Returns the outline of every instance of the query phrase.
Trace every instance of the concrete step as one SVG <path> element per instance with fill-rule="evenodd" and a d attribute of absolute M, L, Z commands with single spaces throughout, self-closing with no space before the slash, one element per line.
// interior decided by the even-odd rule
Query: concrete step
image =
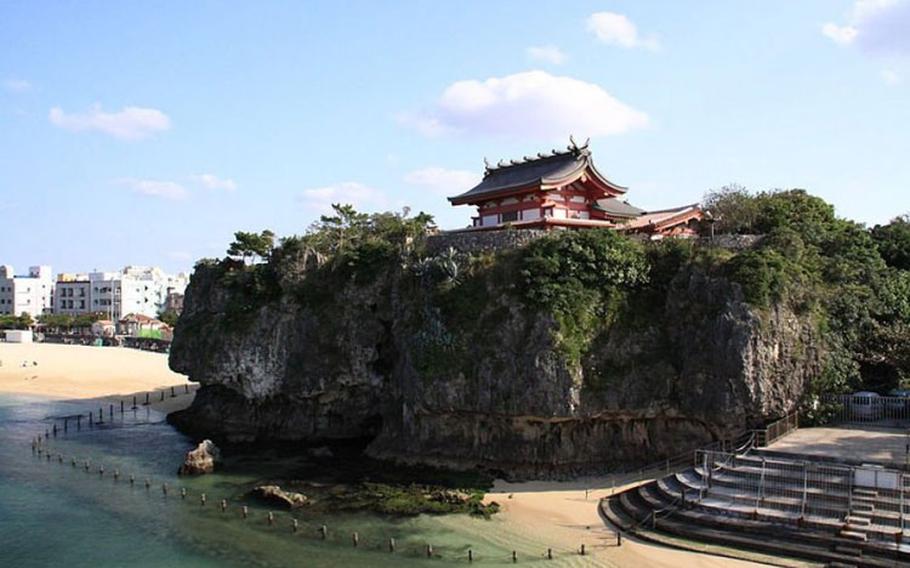
<path fill-rule="evenodd" d="M 878 491 L 872 489 L 860 488 L 853 488 L 853 492 L 855 496 L 865 496 L 874 498 L 878 496 Z"/>
<path fill-rule="evenodd" d="M 867 542 L 867 537 L 866 533 L 856 530 L 845 529 L 839 532 L 839 536 L 852 541 L 863 542 Z"/>
<path fill-rule="evenodd" d="M 851 515 L 846 517 L 845 522 L 849 525 L 856 525 L 865 527 L 871 525 L 871 518 L 864 516 Z"/>
<path fill-rule="evenodd" d="M 848 556 L 862 556 L 862 550 L 858 548 L 844 545 L 838 545 L 834 547 L 834 551 Z"/>

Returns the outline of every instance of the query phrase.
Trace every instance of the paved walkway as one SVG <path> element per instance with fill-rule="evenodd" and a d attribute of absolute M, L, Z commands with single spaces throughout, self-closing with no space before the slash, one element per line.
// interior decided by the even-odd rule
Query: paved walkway
<path fill-rule="evenodd" d="M 844 427 L 801 428 L 768 446 L 769 450 L 797 454 L 819 456 L 868 463 L 903 465 L 907 462 L 907 444 L 910 444 L 910 430 L 864 426 L 842 426 Z"/>

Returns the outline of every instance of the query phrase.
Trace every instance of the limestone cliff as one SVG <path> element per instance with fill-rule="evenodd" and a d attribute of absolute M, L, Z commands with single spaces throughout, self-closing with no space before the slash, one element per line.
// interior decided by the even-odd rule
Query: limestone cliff
<path fill-rule="evenodd" d="M 225 263 L 196 266 L 170 354 L 170 367 L 203 384 L 191 408 L 173 417 L 176 424 L 217 441 L 323 443 L 334 440 L 362 440 L 371 456 L 457 467 L 483 467 L 514 476 L 552 476 L 604 470 L 654 461 L 735 433 L 795 409 L 808 383 L 824 365 L 817 332 L 810 319 L 781 302 L 759 309 L 745 302 L 740 286 L 698 264 L 684 264 L 647 289 L 624 298 L 576 351 L 566 349 L 564 324 L 550 311 L 527 304 L 517 290 L 517 260 L 526 244 L 496 253 L 471 251 L 470 243 L 452 241 L 460 250 L 449 251 L 458 273 L 443 283 L 426 276 L 419 262 L 388 262 L 368 275 L 325 276 L 315 260 L 302 253 L 270 263 L 268 293 L 256 288 L 243 269 L 228 270 Z M 445 255 L 438 241 L 425 250 Z"/>

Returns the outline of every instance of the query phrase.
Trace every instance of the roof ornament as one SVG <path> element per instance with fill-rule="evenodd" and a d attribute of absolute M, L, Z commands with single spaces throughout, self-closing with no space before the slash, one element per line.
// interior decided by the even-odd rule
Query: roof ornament
<path fill-rule="evenodd" d="M 505 161 L 506 160 L 500 159 L 498 163 L 497 162 L 497 167 L 500 168 L 504 167 L 507 165 Z"/>
<path fill-rule="evenodd" d="M 510 159 L 510 165 L 517 165 L 521 163 L 521 161 L 512 159 L 511 161 Z"/>
<path fill-rule="evenodd" d="M 485 172 L 486 171 L 487 172 L 492 171 L 493 167 L 490 163 L 487 157 L 484 157 L 483 159 Z"/>
<path fill-rule="evenodd" d="M 546 154 L 542 153 L 543 152 L 538 152 L 537 155 L 537 157 L 541 159 L 547 157 Z"/>
<path fill-rule="evenodd" d="M 524 160 L 525 162 L 529 162 L 534 161 L 535 158 L 532 156 L 524 156 Z"/>
<path fill-rule="evenodd" d="M 579 148 L 575 140 L 573 135 L 570 134 L 569 138 L 570 144 L 568 147 L 569 150 L 578 150 Z"/>

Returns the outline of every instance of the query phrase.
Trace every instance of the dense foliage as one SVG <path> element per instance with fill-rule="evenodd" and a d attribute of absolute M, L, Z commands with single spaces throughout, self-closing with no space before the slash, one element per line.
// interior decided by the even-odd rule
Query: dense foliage
<path fill-rule="evenodd" d="M 28 313 L 23 313 L 19 316 L 11 315 L 0 315 L 0 329 L 15 329 L 22 330 L 29 329 L 34 323 L 33 319 Z"/>
<path fill-rule="evenodd" d="M 728 276 L 741 285 L 746 301 L 764 309 L 777 302 L 786 302 L 798 312 L 812 312 L 824 332 L 829 348 L 828 367 L 816 386 L 819 391 L 836 391 L 861 388 L 885 392 L 910 379 L 910 262 L 910 228 L 907 217 L 900 217 L 888 224 L 869 230 L 857 223 L 836 216 L 832 205 L 802 190 L 750 193 L 739 187 L 730 187 L 708 194 L 705 201 L 715 217 L 715 229 L 723 232 L 761 234 L 768 235 L 758 248 L 735 256 L 728 264 Z"/>
<path fill-rule="evenodd" d="M 559 323 L 558 343 L 571 362 L 578 363 L 598 327 L 609 320 L 615 306 L 630 290 L 647 281 L 649 268 L 642 246 L 610 230 L 594 229 L 591 230 L 562 232 L 531 242 L 522 258 L 521 275 L 525 299 L 533 305 L 551 310 Z"/>
<path fill-rule="evenodd" d="M 71 315 L 67 314 L 44 314 L 38 317 L 38 322 L 42 324 L 47 328 L 68 332 L 83 330 L 91 327 L 94 322 L 101 320 L 108 319 L 109 314 L 102 312 L 93 312 L 95 313 L 75 314 Z"/>

